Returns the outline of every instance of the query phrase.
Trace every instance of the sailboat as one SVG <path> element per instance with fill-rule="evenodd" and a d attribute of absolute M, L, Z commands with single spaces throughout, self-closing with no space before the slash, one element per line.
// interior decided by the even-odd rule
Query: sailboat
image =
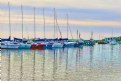
<path fill-rule="evenodd" d="M 68 40 L 64 42 L 64 47 L 74 47 L 76 43 L 77 42 L 72 41 L 68 41 Z M 69 25 L 68 18 L 68 13 L 67 15 L 67 39 L 68 37 L 68 31 L 70 27 Z M 71 34 L 71 30 L 70 28 L 70 32 Z M 73 40 L 73 37 L 72 38 Z"/>
<path fill-rule="evenodd" d="M 58 37 L 56 41 L 55 40 L 52 46 L 52 48 L 63 48 L 64 44 L 60 41 L 58 41 Z M 54 9 L 54 40 L 55 38 L 55 29 L 57 25 L 57 16 L 55 12 L 55 7 Z M 59 29 L 59 28 L 58 27 L 58 29 Z"/>
<path fill-rule="evenodd" d="M 5 41 L 1 43 L 1 49 L 18 49 L 19 45 L 20 44 L 9 41 Z"/>
<path fill-rule="evenodd" d="M 11 23 L 10 20 L 11 19 L 10 14 L 10 3 L 8 1 L 9 13 L 9 38 L 10 40 L 4 41 L 1 42 L 1 49 L 18 49 L 19 45 L 20 44 L 13 42 L 15 41 L 11 41 Z"/>
<path fill-rule="evenodd" d="M 34 41 L 31 46 L 32 49 L 44 49 L 45 48 L 45 44 L 43 44 L 40 42 L 36 42 Z M 36 32 L 35 19 L 35 7 L 34 9 L 34 40 L 36 40 Z"/>
<path fill-rule="evenodd" d="M 74 47 L 82 47 L 84 45 L 84 41 L 81 39 L 79 31 L 77 29 L 77 41 Z"/>
<path fill-rule="evenodd" d="M 24 43 L 23 40 L 23 6 L 21 4 L 21 8 L 22 18 L 22 40 L 20 44 L 19 45 L 19 49 L 30 49 L 31 47 L 31 43 L 28 42 L 28 41 Z"/>
<path fill-rule="evenodd" d="M 46 39 L 45 30 L 45 9 L 43 7 L 43 23 L 44 27 L 43 25 L 44 29 L 43 27 L 44 31 L 43 29 L 44 33 L 43 31 L 44 37 L 44 38 L 42 42 L 40 43 L 43 44 L 45 48 L 50 49 L 52 48 L 53 42 L 51 42 L 51 41 Z"/>
<path fill-rule="evenodd" d="M 109 42 L 110 45 L 116 45 L 117 44 L 116 40 L 113 36 L 113 29 L 112 32 L 112 36 Z"/>
<path fill-rule="evenodd" d="M 91 36 L 90 40 L 86 40 L 84 41 L 84 45 L 89 46 L 94 46 L 95 44 L 94 40 L 93 39 L 93 32 L 91 32 Z"/>
<path fill-rule="evenodd" d="M 115 39 L 113 38 L 110 39 L 112 40 L 108 43 L 111 45 L 116 45 L 117 43 Z"/>

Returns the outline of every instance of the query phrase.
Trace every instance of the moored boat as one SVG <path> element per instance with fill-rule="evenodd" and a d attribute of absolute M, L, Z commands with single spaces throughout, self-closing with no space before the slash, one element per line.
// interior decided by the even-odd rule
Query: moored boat
<path fill-rule="evenodd" d="M 94 46 L 95 45 L 94 40 L 85 40 L 84 43 L 85 46 Z"/>
<path fill-rule="evenodd" d="M 77 42 L 64 42 L 64 47 L 74 47 L 76 43 Z"/>
<path fill-rule="evenodd" d="M 108 43 L 111 45 L 116 45 L 117 44 L 116 40 L 113 40 Z"/>
<path fill-rule="evenodd" d="M 1 49 L 18 49 L 19 45 L 18 43 L 12 42 L 2 42 L 1 45 Z"/>
<path fill-rule="evenodd" d="M 44 44 L 38 43 L 34 43 L 31 45 L 31 49 L 44 49 L 46 45 Z"/>
<path fill-rule="evenodd" d="M 47 44 L 46 42 L 46 47 L 47 49 L 51 49 L 53 45 L 53 43 L 52 42 L 48 42 Z"/>
<path fill-rule="evenodd" d="M 31 48 L 31 44 L 29 43 L 20 43 L 19 45 L 19 49 L 30 49 Z"/>
<path fill-rule="evenodd" d="M 54 45 L 53 43 L 52 48 L 63 48 L 64 46 L 65 45 L 60 42 L 54 42 Z"/>

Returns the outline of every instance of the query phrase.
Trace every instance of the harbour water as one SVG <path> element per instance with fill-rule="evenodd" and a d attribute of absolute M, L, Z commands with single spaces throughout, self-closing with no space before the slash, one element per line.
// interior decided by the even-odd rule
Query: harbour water
<path fill-rule="evenodd" d="M 1 63 L 0 61 L 1 77 L 0 75 L 1 81 L 121 81 L 121 45 L 96 45 L 92 47 L 90 46 L 85 46 L 81 48 L 63 48 L 59 49 L 33 50 L 2 50 L 0 51 L 1 59 L 0 57 Z"/>

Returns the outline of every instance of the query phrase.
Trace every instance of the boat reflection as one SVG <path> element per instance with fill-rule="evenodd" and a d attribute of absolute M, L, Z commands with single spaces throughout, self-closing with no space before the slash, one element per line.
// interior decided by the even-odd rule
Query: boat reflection
<path fill-rule="evenodd" d="M 92 78 L 96 78 L 90 75 L 93 75 L 97 76 L 97 73 L 105 72 L 108 71 L 107 68 L 109 69 L 113 69 L 109 67 L 113 67 L 116 66 L 120 68 L 121 68 L 119 65 L 121 65 L 121 58 L 119 54 L 121 51 L 116 51 L 117 48 L 121 49 L 120 48 L 120 46 L 118 47 L 109 47 L 111 46 L 104 47 L 103 46 L 89 47 L 87 46 L 83 48 L 74 48 L 56 49 L 37 50 L 1 50 L 1 71 L 1 80 L 4 81 L 66 81 L 73 81 L 77 80 L 81 81 L 84 80 L 84 81 L 89 81 L 89 77 Z M 87 77 L 86 80 L 85 79 L 85 77 Z M 121 73 L 121 70 L 119 70 L 120 71 Z M 106 50 L 103 50 L 104 49 Z"/>

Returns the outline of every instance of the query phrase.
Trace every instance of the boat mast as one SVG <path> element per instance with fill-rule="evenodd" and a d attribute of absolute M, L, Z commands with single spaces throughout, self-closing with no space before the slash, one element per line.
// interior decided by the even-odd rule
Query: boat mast
<path fill-rule="evenodd" d="M 77 28 L 77 39 L 78 41 L 79 32 Z"/>
<path fill-rule="evenodd" d="M 81 33 L 79 31 L 79 39 L 81 39 Z"/>
<path fill-rule="evenodd" d="M 67 13 L 67 39 L 68 37 L 68 33 L 69 31 L 73 40 L 73 37 L 71 29 L 69 23 L 69 15 Z"/>
<path fill-rule="evenodd" d="M 91 32 L 91 40 L 93 40 L 93 32 Z"/>
<path fill-rule="evenodd" d="M 23 38 L 23 6 L 21 4 L 21 8 L 22 20 L 22 40 Z"/>
<path fill-rule="evenodd" d="M 55 27 L 56 32 L 55 30 L 56 34 L 57 39 L 58 38 L 58 34 L 59 30 L 57 19 L 57 14 L 55 10 L 55 22 L 56 20 Z"/>
<path fill-rule="evenodd" d="M 101 40 L 100 35 L 99 33 L 99 40 Z"/>
<path fill-rule="evenodd" d="M 44 40 L 46 38 L 45 33 L 45 11 L 43 7 L 43 14 L 44 26 Z"/>
<path fill-rule="evenodd" d="M 58 25 L 57 18 L 56 9 L 55 12 L 55 37 L 58 38 L 58 33 L 59 29 L 58 31 Z"/>
<path fill-rule="evenodd" d="M 67 39 L 68 37 L 68 13 L 67 15 Z"/>
<path fill-rule="evenodd" d="M 58 24 L 57 18 L 57 14 L 56 16 L 56 31 L 58 31 L 60 35 L 61 39 L 62 38 L 62 34 Z M 58 38 L 58 34 L 57 32 L 57 36 Z"/>
<path fill-rule="evenodd" d="M 9 13 L 9 37 L 11 37 L 11 13 L 10 10 L 11 12 L 10 4 L 8 1 Z"/>
<path fill-rule="evenodd" d="M 36 39 L 36 30 L 35 19 L 35 7 L 34 9 L 34 39 Z"/>
<path fill-rule="evenodd" d="M 114 35 L 113 30 L 112 28 L 112 39 Z"/>
<path fill-rule="evenodd" d="M 54 9 L 54 40 L 55 38 L 55 7 Z"/>

